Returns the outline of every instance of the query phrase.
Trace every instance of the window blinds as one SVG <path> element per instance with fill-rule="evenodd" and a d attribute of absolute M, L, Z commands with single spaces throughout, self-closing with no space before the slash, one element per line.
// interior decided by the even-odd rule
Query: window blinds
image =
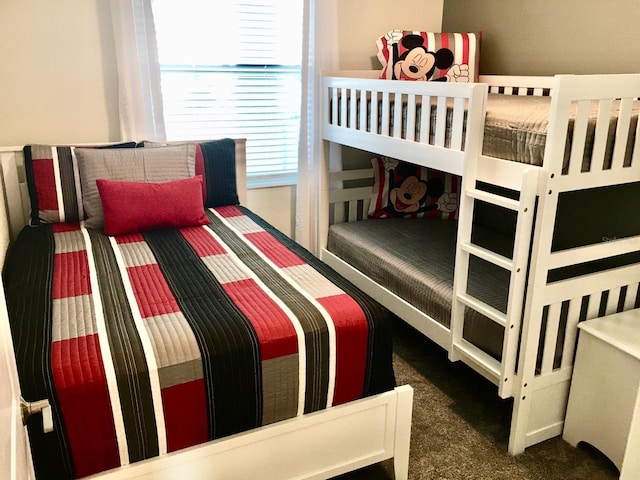
<path fill-rule="evenodd" d="M 153 0 L 153 7 L 160 63 L 164 116 L 168 140 L 187 140 L 228 137 L 247 138 L 247 174 L 251 186 L 294 183 L 297 169 L 300 104 L 302 16 L 302 0 L 283 0 L 219 2 L 208 0 Z"/>

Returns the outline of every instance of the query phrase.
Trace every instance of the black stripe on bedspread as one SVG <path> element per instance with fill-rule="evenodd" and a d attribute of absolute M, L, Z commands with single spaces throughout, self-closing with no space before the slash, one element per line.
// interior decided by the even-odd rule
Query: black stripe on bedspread
<path fill-rule="evenodd" d="M 258 368 L 260 361 L 258 342 L 254 332 L 245 317 L 228 297 L 212 274 L 176 229 L 144 233 L 145 240 L 151 248 L 165 277 L 172 289 L 182 311 L 195 333 L 204 361 L 203 367 L 208 391 L 209 438 L 214 439 L 256 427 L 261 424 L 260 379 Z M 210 319 L 216 319 L 217 330 L 209 329 Z M 228 355 L 230 347 L 234 354 Z"/>
<path fill-rule="evenodd" d="M 70 478 L 74 476 L 70 450 L 67 447 L 66 434 L 55 390 L 51 363 L 51 323 L 52 299 L 51 295 L 53 271 L 53 248 L 54 240 L 50 224 L 22 229 L 19 235 L 19 240 L 14 243 L 3 267 L 3 279 L 22 396 L 28 402 L 48 399 L 51 405 L 55 429 L 51 434 L 43 435 L 42 426 L 42 416 L 38 414 L 29 417 L 27 425 L 31 447 L 47 454 L 34 457 L 33 461 L 35 473 L 37 477 L 47 472 L 58 472 L 50 478 Z M 29 270 L 25 272 L 24 258 L 29 258 Z"/>
<path fill-rule="evenodd" d="M 148 368 L 143 349 L 127 299 L 122 279 L 117 273 L 118 267 L 108 238 L 95 230 L 87 229 L 90 237 L 105 318 L 109 319 L 105 324 L 115 370 L 126 435 L 129 458 L 131 462 L 142 460 L 159 454 L 157 433 Z"/>

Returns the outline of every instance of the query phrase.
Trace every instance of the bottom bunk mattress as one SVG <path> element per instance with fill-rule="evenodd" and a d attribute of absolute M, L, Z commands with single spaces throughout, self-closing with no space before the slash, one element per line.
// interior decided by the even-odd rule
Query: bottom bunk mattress
<path fill-rule="evenodd" d="M 27 422 L 37 478 L 77 478 L 389 390 L 395 386 L 388 312 L 280 232 L 244 208 L 232 206 L 208 210 L 209 225 L 107 237 L 99 230 L 68 223 L 25 228 L 8 252 L 3 273 L 8 309 L 23 397 L 28 401 L 48 399 L 53 409 L 54 431 L 43 435 L 40 415 L 33 415 Z"/>
<path fill-rule="evenodd" d="M 450 323 L 453 294 L 454 265 L 456 245 L 457 225 L 455 221 L 415 218 L 388 218 L 336 224 L 329 227 L 328 250 L 398 296 L 448 328 Z M 471 257 L 469 271 L 468 293 L 502 312 L 506 312 L 509 278 L 509 272 L 476 257 Z M 475 311 L 467 309 L 463 337 L 496 358 L 501 359 L 503 336 L 503 328 Z M 508 257 L 513 244 L 508 236 L 476 225 L 473 242 Z"/>

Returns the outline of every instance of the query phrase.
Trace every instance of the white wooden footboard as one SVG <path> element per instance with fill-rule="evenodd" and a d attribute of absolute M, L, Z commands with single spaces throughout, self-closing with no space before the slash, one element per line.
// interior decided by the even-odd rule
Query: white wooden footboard
<path fill-rule="evenodd" d="M 243 434 L 233 436 L 155 459 L 141 462 L 88 478 L 106 480 L 172 480 L 176 478 L 214 478 L 218 480 L 258 479 L 325 479 L 394 457 L 396 480 L 407 480 L 412 401 L 413 390 L 408 386 L 402 386 L 393 391 L 319 412 L 284 421 Z"/>

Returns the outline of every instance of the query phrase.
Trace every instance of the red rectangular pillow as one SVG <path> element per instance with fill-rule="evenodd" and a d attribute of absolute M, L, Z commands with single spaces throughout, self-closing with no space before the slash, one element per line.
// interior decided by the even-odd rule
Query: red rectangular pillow
<path fill-rule="evenodd" d="M 104 232 L 108 235 L 115 235 L 161 229 L 203 225 L 210 223 L 204 211 L 202 199 L 202 175 L 185 179 L 159 183 L 116 181 L 97 178 L 96 182 L 102 203 L 104 214 Z"/>

